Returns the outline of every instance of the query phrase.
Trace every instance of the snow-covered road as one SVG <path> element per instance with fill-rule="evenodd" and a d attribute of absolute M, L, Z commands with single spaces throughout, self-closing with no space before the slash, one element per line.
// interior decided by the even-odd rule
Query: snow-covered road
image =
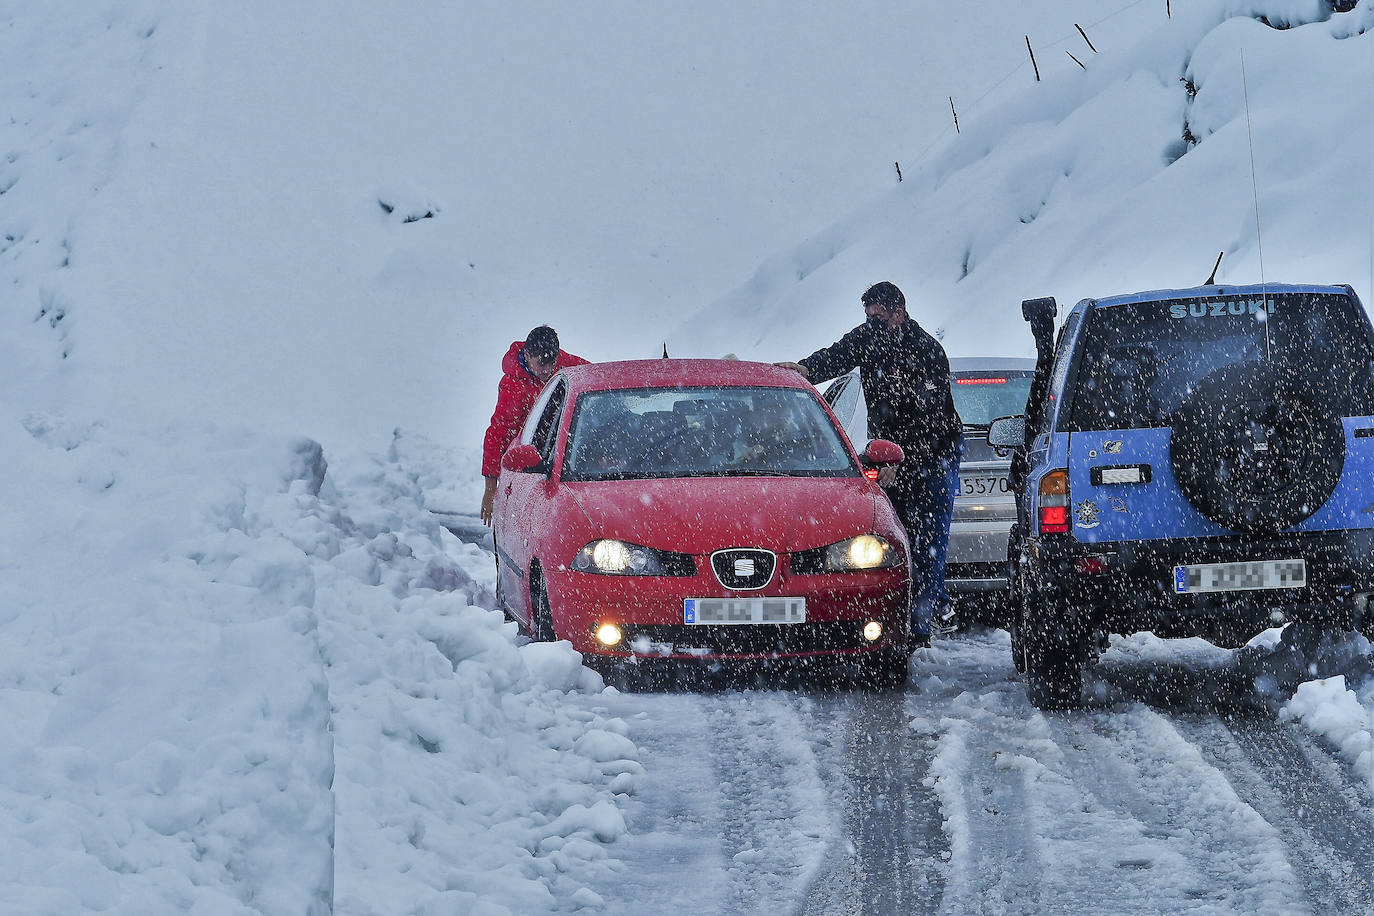
<path fill-rule="evenodd" d="M 1285 686 L 1281 652 L 1267 646 L 1231 654 L 1199 643 L 1165 644 L 1141 637 L 1116 643 L 1090 682 L 1087 710 L 1047 715 L 1032 709 L 1010 664 L 1006 633 L 986 630 L 941 642 L 931 657 L 914 660 L 912 683 L 903 691 L 874 694 L 821 684 L 713 685 L 710 689 L 607 692 L 587 700 L 626 722 L 646 772 L 625 812 L 629 829 L 611 853 L 618 861 L 595 889 L 612 912 L 787 913 L 1374 913 L 1374 836 L 1369 777 L 1279 711 L 1280 703 L 1255 684 Z"/>

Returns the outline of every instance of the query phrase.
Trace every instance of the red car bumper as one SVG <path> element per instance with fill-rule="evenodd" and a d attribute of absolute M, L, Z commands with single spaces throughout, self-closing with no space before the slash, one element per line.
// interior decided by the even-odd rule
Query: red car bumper
<path fill-rule="evenodd" d="M 829 656 L 850 656 L 905 647 L 910 632 L 909 575 L 905 567 L 857 573 L 807 575 L 779 574 L 765 588 L 747 591 L 729 591 L 715 579 L 705 558 L 698 558 L 698 574 L 692 577 L 627 577 L 552 570 L 545 574 L 556 635 L 584 654 L 613 658 L 643 657 L 711 660 L 800 659 Z M 804 622 L 783 624 L 684 624 L 684 609 L 687 598 L 798 597 L 806 599 Z M 606 622 L 617 625 L 625 636 L 621 643 L 609 648 L 596 640 L 595 631 Z M 882 625 L 882 635 L 872 641 L 864 636 L 865 624 L 875 621 Z"/>

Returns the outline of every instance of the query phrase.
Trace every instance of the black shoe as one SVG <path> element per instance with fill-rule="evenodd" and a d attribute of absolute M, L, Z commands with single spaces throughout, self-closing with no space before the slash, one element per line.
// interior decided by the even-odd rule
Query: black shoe
<path fill-rule="evenodd" d="M 932 624 L 932 631 L 941 635 L 949 635 L 959 632 L 962 628 L 957 609 L 952 604 L 935 612 Z"/>
<path fill-rule="evenodd" d="M 913 650 L 922 649 L 930 649 L 932 645 L 930 635 L 916 635 L 911 637 L 910 645 Z"/>

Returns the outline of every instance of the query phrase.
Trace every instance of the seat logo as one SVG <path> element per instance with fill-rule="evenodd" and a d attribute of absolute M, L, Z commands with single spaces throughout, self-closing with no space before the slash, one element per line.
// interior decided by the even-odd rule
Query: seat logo
<path fill-rule="evenodd" d="M 755 560 L 752 558 L 738 558 L 733 561 L 733 569 L 735 576 L 743 578 L 755 576 L 756 572 Z"/>

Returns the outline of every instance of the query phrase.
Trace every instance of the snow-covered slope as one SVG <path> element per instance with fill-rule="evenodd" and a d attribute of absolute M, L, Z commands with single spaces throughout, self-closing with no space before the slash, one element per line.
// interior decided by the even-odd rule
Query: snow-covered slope
<path fill-rule="evenodd" d="M 674 335 L 705 354 L 728 351 L 768 359 L 795 359 L 831 341 L 858 322 L 858 295 L 870 283 L 889 278 L 905 290 L 913 316 L 931 329 L 942 328 L 951 355 L 1034 355 L 1018 306 L 1022 298 L 1052 294 L 1066 307 L 1083 297 L 1201 284 L 1221 251 L 1226 251 L 1217 279 L 1233 284 L 1268 280 L 1352 284 L 1368 304 L 1374 255 L 1374 179 L 1368 167 L 1374 124 L 1374 5 L 1333 16 L 1323 0 L 1212 0 L 1178 5 L 1129 48 L 1088 57 L 1086 70 L 1069 69 L 1005 98 L 939 147 L 898 189 L 765 263 L 752 280 L 683 324 Z"/>

